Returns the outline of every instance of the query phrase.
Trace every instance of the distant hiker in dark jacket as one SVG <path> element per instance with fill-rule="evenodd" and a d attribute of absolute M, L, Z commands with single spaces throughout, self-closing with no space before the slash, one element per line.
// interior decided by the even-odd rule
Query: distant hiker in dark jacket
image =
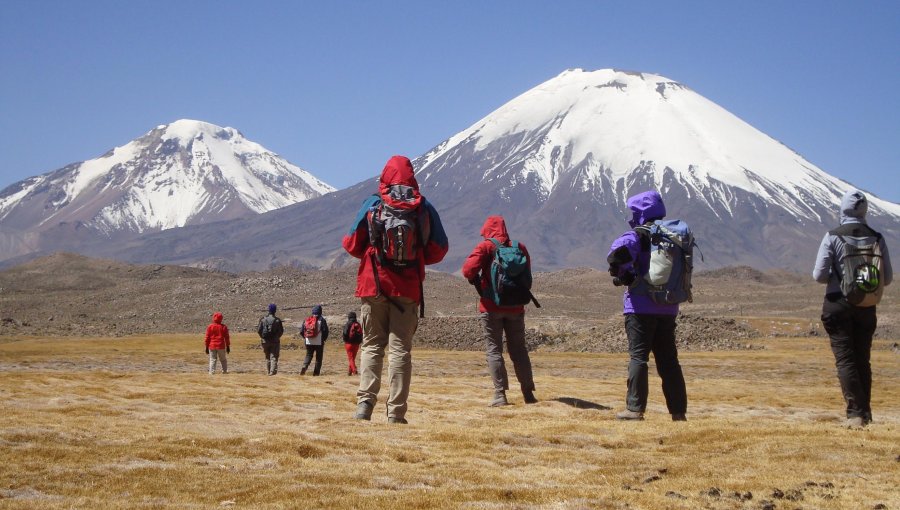
<path fill-rule="evenodd" d="M 626 410 L 616 414 L 617 419 L 628 420 L 642 420 L 646 409 L 648 394 L 648 366 L 650 351 L 654 356 L 657 371 L 662 381 L 662 387 L 668 410 L 674 421 L 686 420 L 687 399 L 685 382 L 677 353 L 675 330 L 679 304 L 657 304 L 649 296 L 638 291 L 631 285 L 637 280 L 643 278 L 649 272 L 650 246 L 635 230 L 628 230 L 612 243 L 608 256 L 610 274 L 614 277 L 613 284 L 626 286 L 623 300 L 626 332 L 628 338 L 630 362 L 628 368 Z M 649 191 L 627 198 L 627 205 L 633 214 L 629 223 L 632 229 L 665 217 L 666 211 L 662 198 L 657 191 Z"/>
<path fill-rule="evenodd" d="M 406 423 L 407 402 L 412 372 L 411 350 L 413 337 L 418 323 L 417 306 L 423 305 L 422 286 L 425 276 L 425 265 L 439 263 L 447 253 L 448 241 L 437 212 L 420 193 L 411 162 L 404 156 L 394 156 L 386 163 L 379 180 L 379 192 L 364 201 L 349 231 L 343 238 L 342 245 L 351 256 L 360 259 L 355 295 L 362 300 L 361 313 L 364 335 L 360 358 L 360 383 L 357 395 L 356 419 L 370 420 L 381 385 L 381 376 L 386 348 L 388 352 L 388 378 L 390 390 L 387 402 L 387 416 L 390 423 Z M 409 222 L 397 219 L 413 216 L 414 233 L 409 236 Z M 404 266 L 394 261 L 407 257 L 412 258 Z"/>
<path fill-rule="evenodd" d="M 342 336 L 344 342 L 348 360 L 348 375 L 357 375 L 358 372 L 355 360 L 363 339 L 363 332 L 362 327 L 357 320 L 357 316 L 355 312 L 348 312 L 347 321 L 343 327 Z"/>
<path fill-rule="evenodd" d="M 307 353 L 301 371 L 301 376 L 306 373 L 314 353 L 316 358 L 313 376 L 319 376 L 321 371 L 324 351 L 324 344 L 328 337 L 329 332 L 327 322 L 322 315 L 322 305 L 315 305 L 312 310 L 312 314 L 301 326 L 300 334 L 304 339 Z"/>
<path fill-rule="evenodd" d="M 205 351 L 209 358 L 209 374 L 211 375 L 215 373 L 217 359 L 221 362 L 221 367 L 223 375 L 227 373 L 227 358 L 226 354 L 230 352 L 230 340 L 229 331 L 226 325 L 222 323 L 223 319 L 223 315 L 219 312 L 215 312 L 212 317 L 212 323 L 207 326 L 205 337 Z"/>
<path fill-rule="evenodd" d="M 280 351 L 280 340 L 284 332 L 282 320 L 276 316 L 277 307 L 274 303 L 268 305 L 268 315 L 260 319 L 258 327 L 258 334 L 261 340 L 261 344 L 267 361 L 267 373 L 271 376 L 277 374 Z"/>
<path fill-rule="evenodd" d="M 887 246 L 882 236 L 867 225 L 866 217 L 868 205 L 865 195 L 858 190 L 851 190 L 842 197 L 840 213 L 840 227 L 825 234 L 819 248 L 813 273 L 814 280 L 827 285 L 821 319 L 828 334 L 835 359 L 838 377 L 846 405 L 846 427 L 863 427 L 872 421 L 871 399 L 872 377 L 870 358 L 872 339 L 877 324 L 876 307 L 882 288 L 892 283 L 892 269 Z"/>
<path fill-rule="evenodd" d="M 494 395 L 490 406 L 503 406 L 508 404 L 506 392 L 509 388 L 508 376 L 503 357 L 503 337 L 505 332 L 509 355 L 526 404 L 538 402 L 533 393 L 535 388 L 529 354 L 525 344 L 525 305 L 507 306 L 498 306 L 490 297 L 491 281 L 491 268 L 497 248 L 492 239 L 507 247 L 511 242 L 502 216 L 488 216 L 479 234 L 485 239 L 477 245 L 465 261 L 462 270 L 463 277 L 476 285 L 480 295 L 479 308 L 485 341 L 488 367 L 493 383 Z M 525 246 L 519 242 L 519 247 L 527 258 L 528 274 L 530 279 L 530 257 Z"/>

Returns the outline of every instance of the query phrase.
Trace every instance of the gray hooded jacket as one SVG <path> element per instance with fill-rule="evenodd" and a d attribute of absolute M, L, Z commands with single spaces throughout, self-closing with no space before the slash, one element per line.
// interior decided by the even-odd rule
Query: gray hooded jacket
<path fill-rule="evenodd" d="M 840 237 L 833 235 L 829 232 L 825 234 L 819 248 L 813 273 L 813 278 L 820 283 L 827 283 L 826 294 L 841 294 L 841 268 L 836 259 L 837 255 L 842 253 L 844 242 Z M 841 225 L 855 223 L 865 225 L 868 205 L 865 195 L 857 190 L 850 190 L 843 197 L 841 203 Z M 886 244 L 883 237 L 880 241 L 880 246 L 883 257 L 883 269 L 882 280 L 885 287 L 892 282 L 892 269 Z M 871 243 L 871 237 L 862 237 L 842 236 L 849 242 L 857 246 Z"/>

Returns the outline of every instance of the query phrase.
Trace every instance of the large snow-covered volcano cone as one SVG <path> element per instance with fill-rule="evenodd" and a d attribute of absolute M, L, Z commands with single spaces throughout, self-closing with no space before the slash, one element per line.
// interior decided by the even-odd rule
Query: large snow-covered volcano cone
<path fill-rule="evenodd" d="M 0 225 L 7 234 L 6 240 L 17 238 L 37 242 L 40 232 L 79 227 L 111 238 L 121 234 L 142 233 L 236 218 L 263 213 L 331 192 L 334 188 L 258 144 L 248 140 L 237 129 L 191 120 L 180 120 L 155 128 L 145 135 L 98 158 L 70 165 L 55 171 L 18 182 L 0 192 Z"/>
<path fill-rule="evenodd" d="M 454 250 L 473 244 L 486 213 L 506 214 L 512 235 L 527 242 L 538 266 L 548 268 L 583 265 L 603 267 L 609 242 L 627 228 L 625 201 L 630 194 L 656 188 L 664 197 L 670 216 L 686 219 L 695 230 L 708 267 L 737 264 L 807 270 L 824 230 L 836 225 L 840 197 L 851 185 L 827 174 L 795 152 L 683 85 L 658 75 L 606 69 L 597 71 L 569 70 L 514 99 L 415 161 L 419 180 L 427 194 L 448 219 L 452 250 L 449 259 L 458 262 L 463 253 Z M 873 226 L 895 234 L 900 230 L 900 206 L 870 195 L 869 219 Z M 859 183 L 874 188 L 876 183 Z"/>

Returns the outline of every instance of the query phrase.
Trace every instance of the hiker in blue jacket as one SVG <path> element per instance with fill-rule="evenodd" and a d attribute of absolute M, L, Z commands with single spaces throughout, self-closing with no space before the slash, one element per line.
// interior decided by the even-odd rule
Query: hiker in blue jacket
<path fill-rule="evenodd" d="M 616 418 L 622 420 L 643 420 L 648 398 L 648 369 L 649 353 L 653 353 L 667 406 L 673 421 L 686 421 L 687 398 L 685 382 L 678 358 L 675 331 L 679 304 L 658 304 L 641 291 L 640 281 L 648 273 L 650 257 L 650 241 L 633 230 L 628 230 L 612 243 L 608 255 L 609 271 L 615 285 L 626 287 L 623 300 L 626 332 L 629 346 L 629 357 L 626 402 L 626 410 L 616 414 Z M 666 210 L 659 192 L 647 191 L 628 198 L 627 205 L 633 214 L 629 223 L 632 229 L 666 217 Z"/>
<path fill-rule="evenodd" d="M 821 319 L 829 337 L 836 364 L 838 378 L 846 404 L 846 427 L 863 427 L 872 421 L 871 398 L 872 375 L 870 361 L 872 339 L 877 324 L 876 307 L 882 288 L 892 283 L 892 269 L 887 247 L 882 236 L 868 226 L 866 219 L 868 204 L 865 195 L 857 190 L 850 190 L 841 198 L 840 227 L 825 234 L 819 248 L 813 272 L 814 279 L 820 283 L 827 284 Z M 871 295 L 864 299 L 852 290 L 860 271 L 856 268 L 871 262 L 882 267 L 869 275 L 871 279 L 861 282 L 872 286 L 868 290 Z M 868 252 L 868 257 L 859 255 Z"/>

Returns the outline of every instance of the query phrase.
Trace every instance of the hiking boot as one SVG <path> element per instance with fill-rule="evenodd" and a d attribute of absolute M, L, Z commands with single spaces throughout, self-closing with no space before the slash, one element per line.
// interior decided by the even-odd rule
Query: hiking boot
<path fill-rule="evenodd" d="M 687 421 L 685 413 L 673 413 L 672 416 L 672 421 Z"/>
<path fill-rule="evenodd" d="M 862 428 L 866 426 L 866 420 L 862 417 L 849 417 L 844 423 L 844 427 L 849 428 Z"/>
<path fill-rule="evenodd" d="M 616 419 L 621 420 L 638 421 L 644 419 L 644 413 L 642 412 L 627 410 L 620 412 L 615 415 Z"/>
<path fill-rule="evenodd" d="M 373 405 L 365 401 L 358 403 L 356 411 L 354 415 L 354 419 L 370 421 L 373 409 Z"/>
<path fill-rule="evenodd" d="M 505 391 L 496 391 L 492 400 L 489 405 L 489 407 L 499 407 L 509 405 L 506 396 Z"/>
<path fill-rule="evenodd" d="M 392 417 L 388 417 L 388 423 L 397 424 L 408 424 L 408 421 L 404 418 Z"/>
<path fill-rule="evenodd" d="M 305 375 L 306 371 L 307 373 L 308 366 L 305 366 L 301 368 L 300 375 Z"/>
<path fill-rule="evenodd" d="M 538 401 L 531 390 L 523 390 L 524 403 L 529 404 L 533 404 L 538 402 Z"/>

